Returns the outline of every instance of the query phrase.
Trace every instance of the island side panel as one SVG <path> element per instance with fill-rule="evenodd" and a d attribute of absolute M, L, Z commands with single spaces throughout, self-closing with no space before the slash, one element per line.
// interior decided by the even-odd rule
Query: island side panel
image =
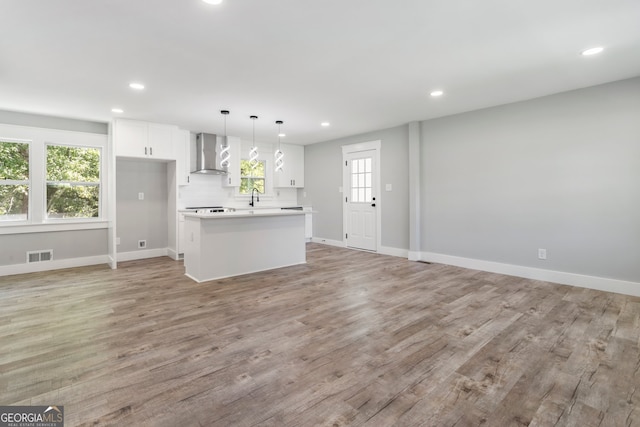
<path fill-rule="evenodd" d="M 304 233 L 305 221 L 304 215 L 257 216 L 251 217 L 242 217 L 190 218 L 198 223 L 199 227 L 190 227 L 185 223 L 187 238 L 185 253 L 185 266 L 187 275 L 198 282 L 206 281 L 299 264 L 306 262 L 306 250 Z M 194 243 L 200 253 L 191 255 L 189 248 L 190 243 Z M 189 242 L 191 228 L 200 235 L 194 237 L 194 242 Z"/>
<path fill-rule="evenodd" d="M 201 247 L 200 218 L 185 217 L 184 232 L 185 237 L 184 246 L 184 264 L 186 275 L 195 280 L 195 277 L 200 277 L 201 255 Z"/>

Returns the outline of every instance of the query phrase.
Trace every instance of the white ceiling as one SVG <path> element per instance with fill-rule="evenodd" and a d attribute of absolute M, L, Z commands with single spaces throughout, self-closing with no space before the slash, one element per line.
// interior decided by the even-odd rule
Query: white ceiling
<path fill-rule="evenodd" d="M 188 130 L 222 133 L 221 109 L 229 109 L 228 134 L 250 137 L 252 123 L 248 116 L 256 114 L 256 140 L 277 140 L 275 120 L 284 120 L 285 142 L 305 144 L 536 97 L 640 75 L 640 1 L 636 0 L 261 0 L 226 0 L 216 7 L 197 0 L 6 0 L 0 1 L 0 109 L 102 121 L 113 119 L 112 106 L 125 109 L 121 117 L 174 124 Z M 607 49 L 595 57 L 582 57 L 579 51 L 599 44 Z M 127 86 L 132 81 L 144 82 L 146 89 L 137 93 Z M 434 88 L 446 91 L 440 99 L 428 96 Z M 320 127 L 322 121 L 332 122 L 329 128 Z"/>

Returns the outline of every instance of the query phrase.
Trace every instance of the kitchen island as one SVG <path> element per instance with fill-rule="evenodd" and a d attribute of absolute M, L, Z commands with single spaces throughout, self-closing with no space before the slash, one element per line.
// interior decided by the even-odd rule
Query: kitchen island
<path fill-rule="evenodd" d="M 185 213 L 185 240 L 184 263 L 187 276 L 198 282 L 207 281 L 294 265 L 306 263 L 305 230 L 305 212 L 296 210 L 264 209 L 202 214 L 194 213 Z"/>

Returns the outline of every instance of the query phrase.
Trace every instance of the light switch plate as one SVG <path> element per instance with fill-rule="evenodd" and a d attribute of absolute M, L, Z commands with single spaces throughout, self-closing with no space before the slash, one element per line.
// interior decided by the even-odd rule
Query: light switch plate
<path fill-rule="evenodd" d="M 139 192 L 138 195 L 138 200 L 144 200 L 144 194 L 143 192 Z"/>
<path fill-rule="evenodd" d="M 385 190 L 388 191 L 392 191 L 392 184 L 386 184 L 385 186 Z"/>

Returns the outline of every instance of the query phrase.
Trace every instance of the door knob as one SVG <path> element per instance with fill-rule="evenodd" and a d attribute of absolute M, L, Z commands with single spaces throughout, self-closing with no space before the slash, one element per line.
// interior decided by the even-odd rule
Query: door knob
<path fill-rule="evenodd" d="M 374 203 L 372 203 L 371 206 L 374 207 L 377 205 Z"/>

